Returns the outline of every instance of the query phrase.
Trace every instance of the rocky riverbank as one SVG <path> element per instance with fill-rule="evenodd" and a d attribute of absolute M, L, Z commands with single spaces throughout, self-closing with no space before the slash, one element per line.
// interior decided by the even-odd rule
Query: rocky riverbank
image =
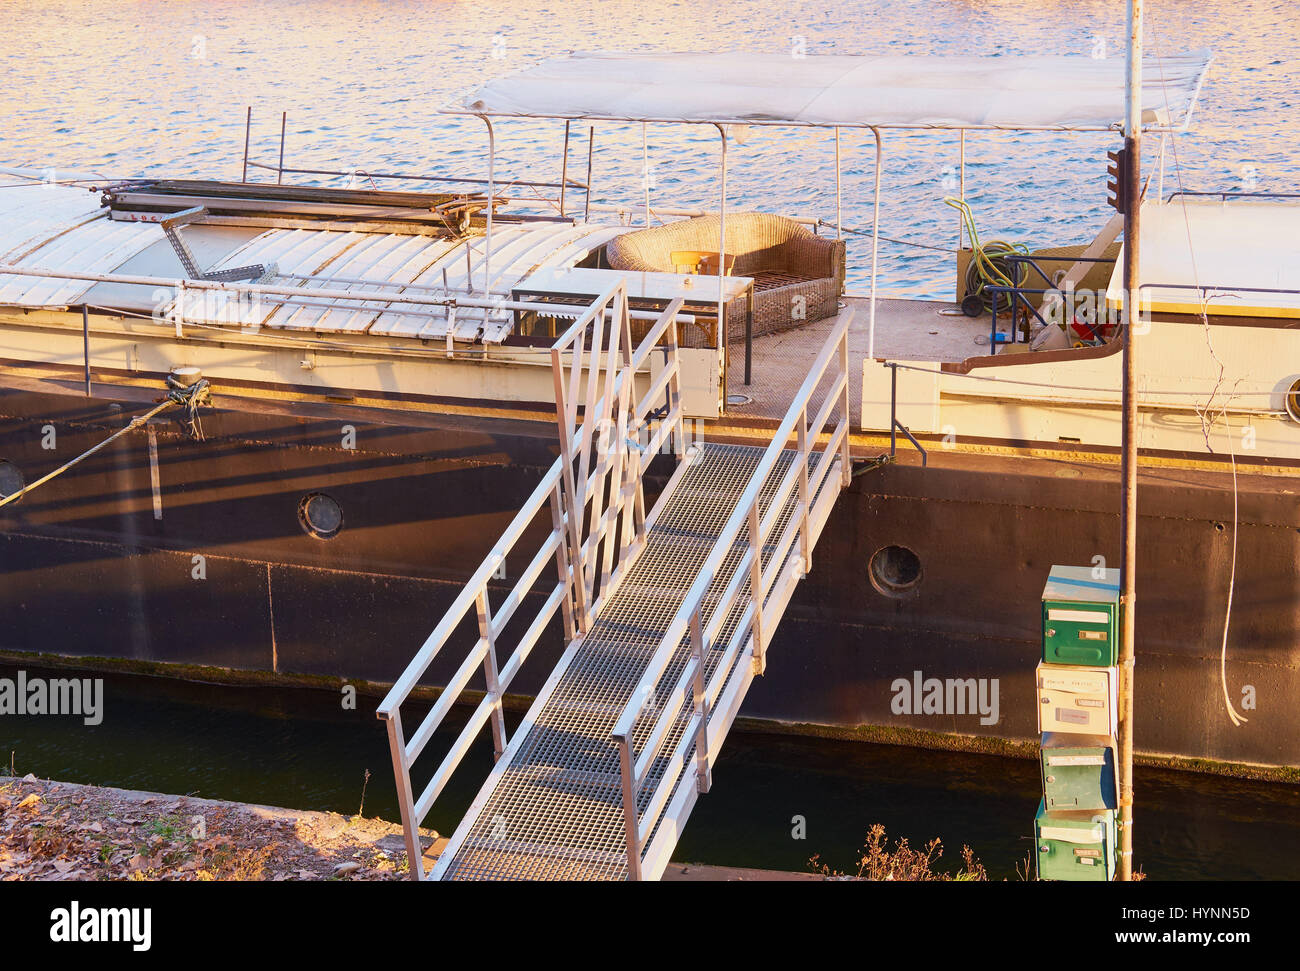
<path fill-rule="evenodd" d="M 385 820 L 45 780 L 30 775 L 24 778 L 0 777 L 0 880 L 84 881 L 89 880 L 211 881 L 220 880 L 285 881 L 324 880 L 383 881 L 409 878 L 409 864 L 401 827 Z M 713 881 L 821 880 L 820 875 L 673 863 L 664 875 L 664 880 Z M 432 830 L 421 830 L 427 872 L 447 840 Z"/>
<path fill-rule="evenodd" d="M 0 880 L 397 880 L 408 876 L 408 862 L 401 827 L 383 820 L 42 780 L 29 777 L 0 779 Z M 428 853 L 440 848 L 439 835 L 429 829 L 421 835 Z"/>

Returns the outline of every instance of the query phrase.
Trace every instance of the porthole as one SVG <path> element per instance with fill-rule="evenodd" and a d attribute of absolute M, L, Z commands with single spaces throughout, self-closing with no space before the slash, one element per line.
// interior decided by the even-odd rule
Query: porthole
<path fill-rule="evenodd" d="M 0 459 L 0 498 L 6 498 L 22 490 L 25 485 L 25 480 L 17 466 L 7 460 Z"/>
<path fill-rule="evenodd" d="M 1290 388 L 1284 397 L 1284 404 L 1286 412 L 1293 421 L 1300 422 L 1300 380 L 1297 380 Z"/>
<path fill-rule="evenodd" d="M 886 596 L 899 598 L 909 595 L 919 584 L 922 574 L 921 561 L 915 552 L 905 546 L 891 545 L 878 549 L 871 559 L 869 565 L 870 580 L 877 591 Z"/>
<path fill-rule="evenodd" d="M 336 500 L 324 493 L 309 493 L 301 499 L 298 508 L 298 515 L 301 526 L 308 534 L 320 539 L 329 539 L 338 534 L 342 527 L 343 519 L 341 508 Z"/>

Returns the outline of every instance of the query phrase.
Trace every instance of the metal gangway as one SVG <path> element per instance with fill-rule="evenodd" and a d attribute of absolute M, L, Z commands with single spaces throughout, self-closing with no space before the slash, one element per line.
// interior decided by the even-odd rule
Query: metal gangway
<path fill-rule="evenodd" d="M 767 447 L 687 441 L 680 398 L 676 318 L 682 301 L 673 301 L 636 342 L 622 278 L 575 319 L 551 349 L 561 453 L 382 703 L 377 715 L 386 722 L 412 879 L 427 878 L 418 828 L 485 726 L 490 726 L 496 764 L 427 875 L 434 879 L 656 879 L 662 875 L 699 794 L 709 791 L 713 766 L 754 676 L 764 673 L 767 647 L 841 490 L 850 482 L 847 315 L 840 318 Z M 508 739 L 502 697 L 557 614 L 567 646 L 519 726 Z M 477 638 L 431 708 L 408 738 L 400 709 L 459 628 L 477 619 Z M 449 712 L 481 670 L 482 698 L 418 795 L 411 771 Z M 506 595 L 494 602 L 489 587 L 517 546 L 540 533 L 540 543 Z M 676 465 L 652 509 L 646 513 L 643 479 L 651 460 L 660 455 Z"/>

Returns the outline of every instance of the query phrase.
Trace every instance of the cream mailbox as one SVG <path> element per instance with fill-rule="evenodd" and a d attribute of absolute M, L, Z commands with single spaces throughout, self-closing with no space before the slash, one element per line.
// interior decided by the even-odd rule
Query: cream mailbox
<path fill-rule="evenodd" d="M 1117 735 L 1116 686 L 1116 669 L 1084 666 L 1074 666 L 1040 663 L 1037 668 L 1038 706 L 1038 728 L 1041 734 L 1049 732 L 1109 736 Z"/>

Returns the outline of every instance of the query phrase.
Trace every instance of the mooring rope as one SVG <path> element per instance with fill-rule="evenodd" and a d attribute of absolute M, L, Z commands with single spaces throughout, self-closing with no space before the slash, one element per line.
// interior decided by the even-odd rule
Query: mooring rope
<path fill-rule="evenodd" d="M 182 422 L 189 434 L 197 440 L 204 440 L 198 409 L 209 402 L 211 395 L 209 382 L 202 378 L 188 387 L 182 385 L 169 375 L 168 382 L 170 388 L 166 399 L 145 414 L 132 418 L 130 422 L 107 438 L 56 469 L 14 493 L 0 497 L 0 508 L 16 500 L 55 478 L 101 450 L 131 430 L 143 427 L 154 417 L 172 408 L 185 408 L 185 415 Z"/>

